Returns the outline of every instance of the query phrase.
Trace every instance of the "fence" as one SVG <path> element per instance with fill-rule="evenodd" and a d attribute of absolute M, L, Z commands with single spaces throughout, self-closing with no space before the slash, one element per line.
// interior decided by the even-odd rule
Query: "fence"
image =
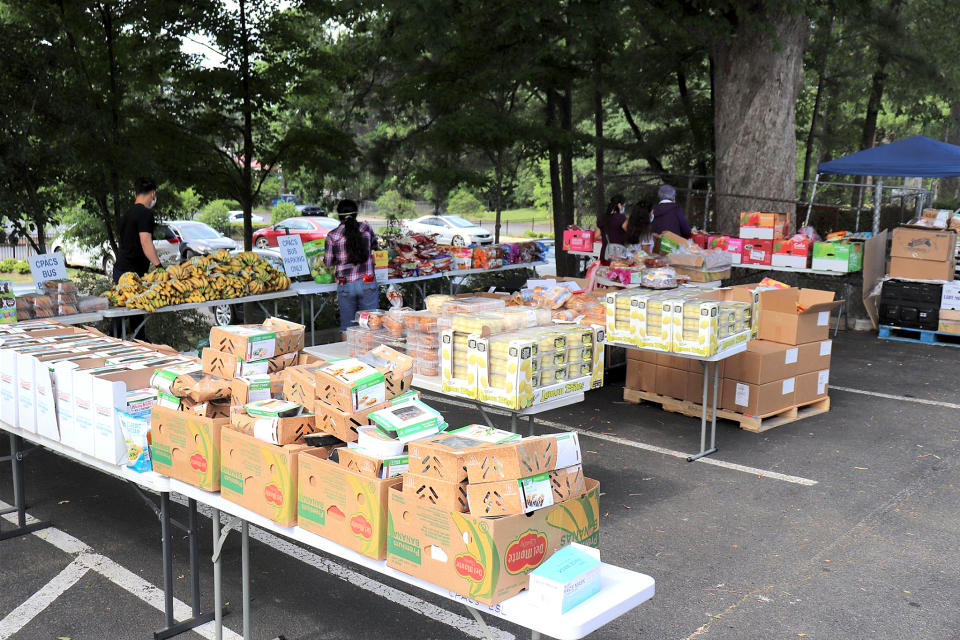
<path fill-rule="evenodd" d="M 20 239 L 15 242 L 8 241 L 0 244 L 0 260 L 11 258 L 18 260 L 23 259 L 37 254 L 32 245 L 25 239 Z M 52 238 L 47 236 L 46 242 L 48 252 Z"/>

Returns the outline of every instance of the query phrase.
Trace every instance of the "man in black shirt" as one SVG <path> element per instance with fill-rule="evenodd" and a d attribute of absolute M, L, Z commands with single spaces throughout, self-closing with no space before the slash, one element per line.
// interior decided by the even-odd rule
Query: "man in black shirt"
<path fill-rule="evenodd" d="M 118 231 L 118 253 L 112 275 L 115 283 L 124 272 L 134 272 L 142 276 L 148 271 L 151 265 L 160 266 L 160 262 L 153 244 L 154 220 L 152 209 L 156 202 L 156 184 L 151 178 L 137 178 L 134 184 L 135 202 L 122 218 Z"/>

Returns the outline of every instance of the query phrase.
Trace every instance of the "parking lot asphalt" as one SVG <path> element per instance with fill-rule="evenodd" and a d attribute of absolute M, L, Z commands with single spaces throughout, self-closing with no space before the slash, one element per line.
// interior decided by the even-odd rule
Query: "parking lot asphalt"
<path fill-rule="evenodd" d="M 960 441 L 959 354 L 955 349 L 879 341 L 874 334 L 844 332 L 836 339 L 833 351 L 830 412 L 756 435 L 721 420 L 718 426 L 718 452 L 707 462 L 687 463 L 681 456 L 699 448 L 699 420 L 661 411 L 658 405 L 624 403 L 622 370 L 611 372 L 603 389 L 588 393 L 585 403 L 537 417 L 537 433 L 580 428 L 585 473 L 601 481 L 601 553 L 605 561 L 651 575 L 658 581 L 655 597 L 589 637 L 606 639 L 957 638 L 960 630 L 960 488 L 957 451 Z M 117 582 L 115 572 L 86 571 L 11 637 L 17 639 L 145 638 L 162 623 L 162 615 L 131 582 L 162 584 L 157 519 L 125 484 L 45 451 L 26 460 L 28 509 L 133 575 Z M 252 529 L 253 638 L 405 638 L 439 640 L 482 637 L 482 631 L 463 607 Z M 67 573 L 75 557 L 32 534 L 0 543 L 0 639 L 4 637 L 4 622 L 55 577 Z M 225 546 L 224 591 L 231 610 L 225 621 L 234 632 L 240 631 L 239 537 L 234 533 Z M 189 602 L 186 541 L 177 534 L 174 574 L 178 599 Z M 475 410 L 430 399 L 453 426 L 480 421 Z M 494 638 L 527 637 L 530 633 L 490 618 Z M 9 465 L 0 465 L 0 501 L 13 502 Z M 206 608 L 212 601 L 212 577 L 207 563 L 200 579 Z M 210 521 L 202 518 L 201 556 L 210 558 Z M 212 637 L 208 630 L 183 634 L 183 638 Z M 175 517 L 185 518 L 185 508 L 175 504 Z"/>

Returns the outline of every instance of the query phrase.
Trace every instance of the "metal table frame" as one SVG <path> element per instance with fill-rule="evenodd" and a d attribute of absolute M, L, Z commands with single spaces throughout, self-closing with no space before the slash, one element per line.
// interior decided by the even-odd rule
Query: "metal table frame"
<path fill-rule="evenodd" d="M 700 361 L 703 366 L 704 378 L 702 402 L 700 452 L 687 457 L 686 461 L 691 462 L 716 452 L 716 427 L 718 400 L 719 374 L 719 362 L 734 355 L 746 351 L 748 343 L 744 342 L 721 352 L 710 357 L 669 352 L 669 355 L 694 360 Z M 708 390 L 710 386 L 710 375 L 711 364 L 713 369 L 713 408 L 711 412 L 709 405 Z M 661 350 L 640 348 L 635 346 L 620 344 L 616 346 L 659 354 L 665 352 Z M 710 449 L 706 448 L 706 440 L 708 413 L 710 414 Z"/>
<path fill-rule="evenodd" d="M 50 527 L 49 521 L 26 523 L 26 504 L 22 461 L 30 454 L 41 448 L 47 449 L 76 462 L 113 476 L 127 483 L 144 502 L 157 518 L 160 524 L 164 602 L 164 627 L 154 632 L 154 640 L 166 640 L 215 619 L 214 612 L 201 613 L 197 500 L 188 499 L 188 521 L 184 524 L 171 517 L 169 479 L 153 472 L 140 474 L 126 467 L 118 467 L 66 447 L 60 443 L 5 423 L 0 423 L 0 430 L 7 431 L 10 439 L 11 454 L 0 459 L 11 462 L 14 488 L 14 506 L 0 513 L 17 512 L 17 526 L 11 530 L 0 532 L 0 540 L 12 538 Z M 173 538 L 172 526 L 182 531 L 188 536 L 191 585 L 191 617 L 180 622 L 174 619 Z M 27 450 L 23 446 L 24 439 L 35 445 Z M 157 493 L 160 499 L 156 502 L 148 493 Z"/>

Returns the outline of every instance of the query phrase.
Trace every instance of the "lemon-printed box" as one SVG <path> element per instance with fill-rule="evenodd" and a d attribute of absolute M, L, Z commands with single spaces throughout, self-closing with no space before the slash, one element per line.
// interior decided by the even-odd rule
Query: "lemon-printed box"
<path fill-rule="evenodd" d="M 567 380 L 557 382 L 553 384 L 544 384 L 534 389 L 534 395 L 531 406 L 553 401 L 571 395 L 602 387 L 604 379 L 604 353 L 605 329 L 597 324 L 588 328 L 582 327 L 576 327 L 580 330 L 587 329 L 591 335 L 589 339 L 595 345 L 592 350 L 590 359 L 579 363 L 567 365 L 570 374 Z M 588 339 L 584 333 L 583 338 L 585 344 Z"/>
<path fill-rule="evenodd" d="M 475 349 L 471 345 L 475 345 L 479 337 L 474 334 L 466 334 L 452 329 L 448 329 L 441 332 L 440 343 L 440 364 L 441 384 L 444 392 L 472 399 L 477 399 L 478 393 Z"/>
<path fill-rule="evenodd" d="M 635 316 L 633 308 L 635 299 L 640 293 L 632 290 L 625 290 L 607 294 L 604 299 L 608 340 L 612 343 L 624 344 L 632 346 L 642 346 L 643 333 L 641 327 L 635 323 Z"/>
<path fill-rule="evenodd" d="M 672 319 L 674 331 L 673 352 L 710 357 L 731 347 L 749 341 L 752 330 L 750 303 L 697 299 L 672 302 Z"/>
<path fill-rule="evenodd" d="M 535 339 L 519 334 L 505 334 L 491 338 L 477 338 L 473 345 L 473 355 L 476 366 L 478 395 L 477 399 L 483 402 L 512 409 L 522 409 L 532 405 L 534 394 L 534 362 L 538 352 L 538 345 Z"/>

